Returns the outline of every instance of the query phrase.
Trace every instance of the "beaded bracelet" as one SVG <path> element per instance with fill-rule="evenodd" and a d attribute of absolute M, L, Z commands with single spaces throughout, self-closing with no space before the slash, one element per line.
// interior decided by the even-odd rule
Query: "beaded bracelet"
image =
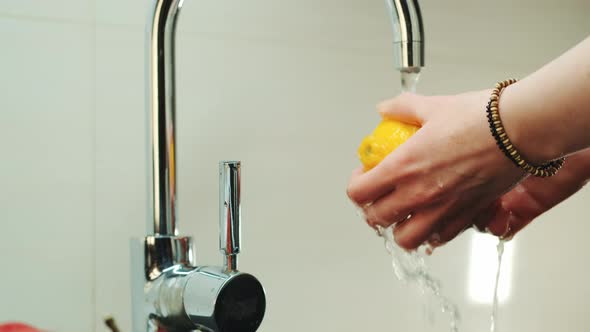
<path fill-rule="evenodd" d="M 549 177 L 555 175 L 565 162 L 564 158 L 557 159 L 538 166 L 532 165 L 524 159 L 516 149 L 508 137 L 500 118 L 499 111 L 499 99 L 503 89 L 517 81 L 516 79 L 509 79 L 496 84 L 492 92 L 489 103 L 487 104 L 486 111 L 491 133 L 500 149 L 517 167 L 521 168 L 533 176 L 542 177 Z"/>

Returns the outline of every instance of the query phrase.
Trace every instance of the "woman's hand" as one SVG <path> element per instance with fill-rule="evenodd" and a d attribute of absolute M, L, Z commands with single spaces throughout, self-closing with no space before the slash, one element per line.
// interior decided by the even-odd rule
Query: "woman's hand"
<path fill-rule="evenodd" d="M 488 127 L 485 109 L 491 91 L 481 91 L 453 96 L 436 96 L 432 97 L 409 94 L 404 94 L 380 105 L 379 110 L 383 117 L 419 124 L 423 127 L 406 142 L 388 156 L 376 167 L 365 173 L 361 169 L 357 169 L 350 180 L 348 194 L 352 201 L 363 208 L 368 223 L 373 226 L 377 224 L 386 227 L 397 222 L 395 237 L 399 245 L 407 249 L 414 249 L 427 241 L 447 241 L 472 225 L 475 218 L 502 195 L 510 190 L 524 177 L 524 173 L 510 162 L 497 147 Z M 443 239 L 439 233 L 444 230 Z"/>
<path fill-rule="evenodd" d="M 481 91 L 446 97 L 429 97 L 407 94 L 379 105 L 382 116 L 419 124 L 423 127 L 405 143 L 387 157 L 376 167 L 364 174 L 361 168 L 354 172 L 347 193 L 355 203 L 363 208 L 369 223 L 386 226 L 398 224 L 395 230 L 396 241 L 404 248 L 413 249 L 426 241 L 443 242 L 456 236 L 479 215 L 478 223 L 488 224 L 493 233 L 501 234 L 502 223 L 506 224 L 507 217 L 500 216 L 512 211 L 511 229 L 504 235 L 511 236 L 538 215 L 572 194 L 585 182 L 577 177 L 587 171 L 571 171 L 576 180 L 567 180 L 567 174 L 558 179 L 529 179 L 497 202 L 497 198 L 510 191 L 525 175 L 497 149 L 488 127 L 484 110 L 491 91 Z M 570 50 L 529 76 L 504 90 L 499 105 L 505 130 L 522 155 L 532 163 L 538 163 L 577 153 L 590 147 L 590 113 L 587 108 L 590 103 L 590 36 Z M 544 185 L 553 187 L 560 193 L 556 196 L 547 188 L 541 196 L 537 189 Z M 481 220 L 482 211 L 493 217 Z"/>
<path fill-rule="evenodd" d="M 479 229 L 488 231 L 496 235 L 509 239 L 540 215 L 563 201 L 581 189 L 587 182 L 590 177 L 590 150 L 583 150 L 569 157 L 561 170 L 553 178 L 540 178 L 530 177 L 521 182 L 512 190 L 504 195 L 477 218 L 476 224 Z"/>

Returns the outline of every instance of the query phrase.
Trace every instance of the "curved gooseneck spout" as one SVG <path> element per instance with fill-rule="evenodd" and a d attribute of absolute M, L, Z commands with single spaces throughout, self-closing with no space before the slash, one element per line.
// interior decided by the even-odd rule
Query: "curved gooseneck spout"
<path fill-rule="evenodd" d="M 183 0 L 154 0 L 151 25 L 148 31 L 148 43 L 147 58 L 149 80 L 148 91 L 148 106 L 151 121 L 150 132 L 152 163 L 152 178 L 151 185 L 153 212 L 153 235 L 177 235 L 176 216 L 176 189 L 175 108 L 175 36 L 177 19 Z"/>
<path fill-rule="evenodd" d="M 151 184 L 153 212 L 153 234 L 162 235 L 177 235 L 176 212 L 176 164 L 175 141 L 176 136 L 175 117 L 175 70 L 174 66 L 175 48 L 175 34 L 177 18 L 184 0 L 156 0 L 153 9 L 152 19 L 148 37 L 149 75 L 148 99 L 151 122 L 150 132 L 152 161 L 152 179 Z M 396 66 L 400 71 L 417 72 L 424 66 L 424 32 L 421 11 L 417 0 L 386 0 L 391 15 L 393 32 L 394 56 Z"/>

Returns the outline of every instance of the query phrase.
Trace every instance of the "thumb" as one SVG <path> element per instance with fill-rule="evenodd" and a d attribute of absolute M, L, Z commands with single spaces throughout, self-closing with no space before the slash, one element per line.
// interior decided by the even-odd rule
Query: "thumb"
<path fill-rule="evenodd" d="M 426 121 L 425 110 L 424 106 L 426 102 L 424 96 L 406 92 L 392 99 L 384 101 L 377 105 L 377 110 L 384 119 L 392 119 L 411 124 L 421 125 Z"/>

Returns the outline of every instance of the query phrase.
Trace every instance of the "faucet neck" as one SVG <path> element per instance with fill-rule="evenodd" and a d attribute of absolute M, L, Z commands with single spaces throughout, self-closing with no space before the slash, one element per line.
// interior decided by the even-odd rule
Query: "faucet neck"
<path fill-rule="evenodd" d="M 153 213 L 153 235 L 177 235 L 176 214 L 176 183 L 175 117 L 175 76 L 174 67 L 176 22 L 183 0 L 153 0 L 151 16 L 151 24 L 148 28 L 147 44 L 148 84 L 147 100 L 149 116 L 151 120 L 149 128 L 150 134 L 151 166 L 152 178 L 150 182 L 151 186 Z"/>

